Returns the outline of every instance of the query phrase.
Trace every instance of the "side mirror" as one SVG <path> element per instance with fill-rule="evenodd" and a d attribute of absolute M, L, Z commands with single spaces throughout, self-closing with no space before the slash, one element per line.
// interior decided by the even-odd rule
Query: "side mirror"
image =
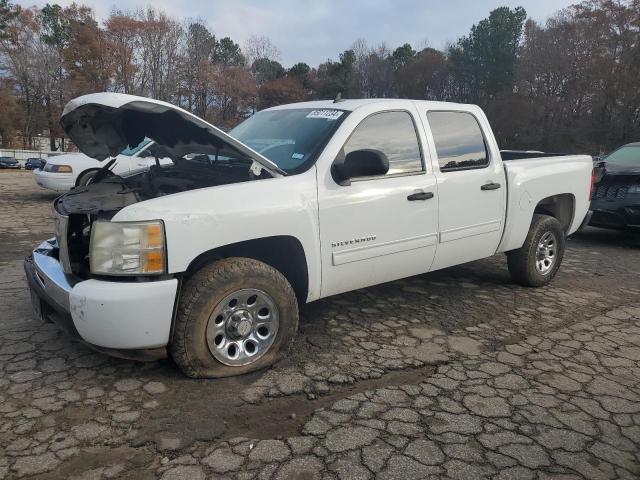
<path fill-rule="evenodd" d="M 351 184 L 350 179 L 358 177 L 363 177 L 385 175 L 389 169 L 389 161 L 387 157 L 383 152 L 373 149 L 362 149 L 353 151 L 345 156 L 341 155 L 335 160 L 332 166 L 331 172 L 334 179 L 339 185 L 346 186 Z"/>

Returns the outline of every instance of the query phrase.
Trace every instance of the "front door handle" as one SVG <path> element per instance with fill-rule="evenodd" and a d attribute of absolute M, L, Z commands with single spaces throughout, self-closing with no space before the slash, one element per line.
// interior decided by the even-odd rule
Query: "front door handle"
<path fill-rule="evenodd" d="M 481 190 L 485 191 L 488 190 L 495 190 L 500 188 L 501 187 L 500 183 L 488 182 L 490 183 L 485 184 L 481 186 Z"/>
<path fill-rule="evenodd" d="M 421 191 L 410 195 L 407 198 L 407 200 L 411 201 L 426 200 L 430 199 L 434 197 L 434 194 L 431 192 L 425 192 Z"/>

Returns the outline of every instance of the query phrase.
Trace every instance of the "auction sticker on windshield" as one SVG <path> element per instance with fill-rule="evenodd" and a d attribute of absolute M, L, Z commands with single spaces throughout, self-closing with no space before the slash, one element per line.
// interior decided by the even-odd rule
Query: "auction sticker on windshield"
<path fill-rule="evenodd" d="M 338 119 L 344 112 L 340 110 L 323 109 L 321 110 L 314 110 L 309 113 L 305 118 L 313 118 L 324 119 L 333 121 Z"/>

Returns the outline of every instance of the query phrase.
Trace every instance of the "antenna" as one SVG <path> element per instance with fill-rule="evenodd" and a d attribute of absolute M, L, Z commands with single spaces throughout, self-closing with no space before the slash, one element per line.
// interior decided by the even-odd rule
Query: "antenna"
<path fill-rule="evenodd" d="M 342 98 L 342 92 L 338 92 L 335 98 L 333 103 L 338 103 L 344 101 Z"/>

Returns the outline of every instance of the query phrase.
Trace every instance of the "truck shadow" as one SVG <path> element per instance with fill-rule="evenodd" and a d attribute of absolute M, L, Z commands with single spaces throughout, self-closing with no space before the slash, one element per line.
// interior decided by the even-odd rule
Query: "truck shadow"
<path fill-rule="evenodd" d="M 349 325 L 348 330 L 359 329 L 369 332 L 372 324 L 387 320 L 414 321 L 437 329 L 445 335 L 458 331 L 461 335 L 464 328 L 499 317 L 505 302 L 511 303 L 521 296 L 526 296 L 527 289 L 514 284 L 510 279 L 504 255 L 500 255 L 450 268 L 406 278 L 337 295 L 300 306 L 300 333 L 298 343 L 302 342 L 306 347 L 293 353 L 301 356 L 295 360 L 303 361 L 309 352 L 322 353 L 339 347 L 343 340 L 332 332 L 334 326 Z"/>

